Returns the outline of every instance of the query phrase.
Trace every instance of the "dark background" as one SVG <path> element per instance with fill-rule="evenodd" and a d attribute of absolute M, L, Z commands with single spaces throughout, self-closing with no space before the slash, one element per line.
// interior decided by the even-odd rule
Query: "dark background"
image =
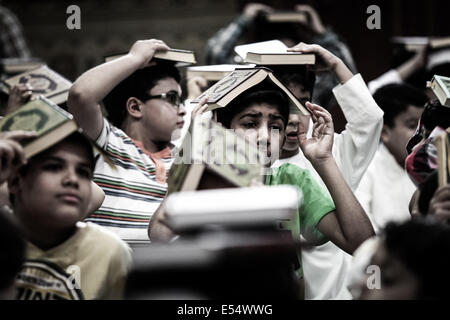
<path fill-rule="evenodd" d="M 204 62 L 203 55 L 204 45 L 210 36 L 233 19 L 249 1 L 235 0 L 214 1 L 210 0 L 138 0 L 118 1 L 83 0 L 73 1 L 41 0 L 42 1 L 6 0 L 1 3 L 16 13 L 23 25 L 26 38 L 34 55 L 43 59 L 53 68 L 64 75 L 72 81 L 84 71 L 101 62 L 104 55 L 127 51 L 136 39 L 157 38 L 164 40 L 170 47 L 195 50 L 199 64 Z M 358 68 L 367 82 L 386 71 L 393 65 L 392 46 L 389 41 L 391 36 L 405 36 L 450 35 L 450 24 L 448 16 L 450 7 L 450 0 L 422 1 L 393 0 L 375 1 L 334 1 L 328 0 L 306 1 L 281 0 L 276 1 L 260 1 L 279 9 L 291 9 L 295 4 L 307 3 L 316 8 L 324 24 L 330 26 L 346 40 L 352 52 Z M 67 15 L 66 8 L 72 4 L 77 4 L 81 9 L 81 30 L 68 30 L 66 26 Z M 370 4 L 377 4 L 381 9 L 381 30 L 370 30 L 365 26 L 369 14 L 365 13 Z"/>

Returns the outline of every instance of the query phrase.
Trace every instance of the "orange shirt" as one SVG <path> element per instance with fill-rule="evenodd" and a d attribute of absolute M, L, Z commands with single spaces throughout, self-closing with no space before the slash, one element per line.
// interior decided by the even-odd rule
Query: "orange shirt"
<path fill-rule="evenodd" d="M 170 158 L 171 156 L 171 151 L 169 147 L 168 146 L 163 149 L 160 151 L 153 153 L 149 152 L 143 145 L 140 141 L 133 140 L 133 141 L 144 153 L 150 157 L 155 164 L 155 176 L 156 182 L 163 184 L 166 183 L 166 169 L 164 164 L 162 160 L 160 159 Z"/>

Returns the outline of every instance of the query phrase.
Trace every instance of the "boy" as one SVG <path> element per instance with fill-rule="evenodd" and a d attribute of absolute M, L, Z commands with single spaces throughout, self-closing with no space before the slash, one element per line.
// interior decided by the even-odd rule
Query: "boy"
<path fill-rule="evenodd" d="M 295 236 L 300 232 L 312 244 L 322 244 L 328 238 L 344 250 L 350 253 L 365 239 L 373 235 L 373 230 L 367 217 L 342 177 L 331 154 L 331 148 L 333 136 L 332 119 L 328 112 L 319 106 L 307 103 L 316 120 L 312 138 L 306 139 L 306 132 L 302 126 L 298 136 L 304 153 L 312 163 L 323 179 L 335 201 L 336 208 L 331 200 L 307 171 L 290 164 L 286 164 L 277 169 L 273 169 L 268 175 L 266 181 L 267 185 L 291 184 L 300 188 L 303 193 L 303 204 L 299 211 L 300 216 L 298 230 L 293 230 Z M 269 89 L 262 85 L 258 85 L 241 95 L 226 107 L 217 110 L 217 119 L 225 128 L 232 129 L 244 136 L 266 153 L 269 167 L 273 158 L 279 153 L 285 137 L 285 128 L 289 114 L 289 105 L 286 97 L 277 90 Z M 206 108 L 200 103 L 194 111 L 192 115 L 202 112 Z"/>
<path fill-rule="evenodd" d="M 383 113 L 374 100 L 360 74 L 353 75 L 342 60 L 321 46 L 301 43 L 289 50 L 315 54 L 317 59 L 314 69 L 332 71 L 340 84 L 333 89 L 333 93 L 347 121 L 344 132 L 334 134 L 332 152 L 336 162 L 351 190 L 355 191 L 363 175 L 370 163 L 377 149 L 378 141 L 373 137 L 379 137 L 382 127 Z M 302 251 L 302 258 L 305 276 L 305 299 L 350 299 L 351 296 L 346 287 L 345 280 L 349 271 L 351 257 L 340 250 L 333 243 L 329 242 L 308 251 Z M 309 118 L 291 113 L 286 130 L 286 139 L 280 159 L 273 166 L 279 166 L 285 163 L 291 163 L 308 170 L 322 186 L 326 187 L 319 175 L 300 149 L 297 135 L 300 124 L 307 127 L 312 127 Z M 314 82 L 313 73 L 310 69 L 302 74 L 295 74 L 292 66 L 284 67 L 277 66 L 274 71 L 299 100 L 305 103 L 313 98 Z M 309 136 L 311 130 L 307 129 Z"/>
<path fill-rule="evenodd" d="M 112 158 L 117 168 L 113 170 L 102 160 L 97 161 L 93 179 L 105 190 L 106 197 L 102 207 L 90 216 L 88 220 L 107 227 L 118 234 L 121 238 L 129 242 L 138 241 L 148 241 L 147 230 L 149 220 L 167 193 L 166 174 L 172 162 L 171 147 L 170 141 L 176 138 L 174 133 L 182 128 L 185 111 L 181 101 L 180 73 L 172 64 L 150 63 L 156 51 L 165 51 L 169 49 L 161 40 L 150 39 L 136 42 L 131 48 L 128 54 L 118 59 L 105 63 L 87 71 L 76 80 L 69 93 L 68 108 L 84 131 L 101 146 Z M 103 118 L 99 104 L 103 99 L 109 115 L 109 120 Z"/>
<path fill-rule="evenodd" d="M 79 133 L 75 133 L 59 143 L 33 157 L 9 178 L 8 183 L 12 207 L 27 242 L 26 260 L 16 280 L 17 299 L 108 299 L 121 297 L 127 272 L 131 259 L 128 246 L 111 232 L 95 224 L 79 222 L 87 216 L 90 207 L 92 175 L 94 160 L 92 147 L 88 139 Z"/>
<path fill-rule="evenodd" d="M 381 135 L 381 143 L 376 154 L 361 182 L 356 194 L 372 222 L 376 233 L 380 230 L 390 221 L 402 222 L 411 218 L 408 206 L 411 198 L 416 188 L 404 168 L 407 155 L 406 145 L 415 132 L 425 104 L 428 100 L 426 95 L 418 89 L 406 84 L 389 84 L 380 88 L 375 92 L 374 97 L 378 104 L 384 111 L 384 123 Z"/>

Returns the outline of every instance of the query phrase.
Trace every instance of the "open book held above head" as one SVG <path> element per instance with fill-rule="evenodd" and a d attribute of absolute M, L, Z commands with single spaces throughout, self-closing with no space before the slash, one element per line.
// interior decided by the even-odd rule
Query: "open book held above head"
<path fill-rule="evenodd" d="M 191 102 L 194 103 L 199 103 L 204 97 L 208 96 L 208 110 L 213 110 L 218 108 L 225 107 L 232 101 L 245 91 L 261 83 L 267 84 L 279 90 L 287 96 L 290 106 L 290 113 L 299 113 L 305 115 L 310 115 L 310 113 L 291 92 L 287 87 L 283 85 L 279 79 L 274 75 L 270 69 L 262 67 L 254 68 L 237 69 L 211 87 L 198 97 Z"/>

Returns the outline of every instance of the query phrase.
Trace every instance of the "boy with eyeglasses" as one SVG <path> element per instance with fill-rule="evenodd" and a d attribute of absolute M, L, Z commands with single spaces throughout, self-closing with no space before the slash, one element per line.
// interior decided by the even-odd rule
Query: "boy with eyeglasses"
<path fill-rule="evenodd" d="M 168 46 L 161 40 L 152 39 L 137 41 L 131 48 L 129 53 L 118 59 L 105 63 L 87 71 L 76 80 L 69 93 L 68 108 L 82 128 L 112 157 L 117 169 L 112 169 L 101 158 L 97 160 L 93 179 L 105 191 L 105 199 L 102 206 L 86 219 L 109 228 L 127 242 L 148 241 L 147 229 L 149 220 L 165 196 L 167 191 L 166 176 L 173 159 L 171 153 L 171 140 L 175 140 L 184 123 L 183 118 L 185 110 L 181 102 L 180 74 L 177 68 L 172 64 L 151 61 L 155 52 L 169 50 Z M 103 100 L 109 119 L 103 117 L 99 104 Z"/>

